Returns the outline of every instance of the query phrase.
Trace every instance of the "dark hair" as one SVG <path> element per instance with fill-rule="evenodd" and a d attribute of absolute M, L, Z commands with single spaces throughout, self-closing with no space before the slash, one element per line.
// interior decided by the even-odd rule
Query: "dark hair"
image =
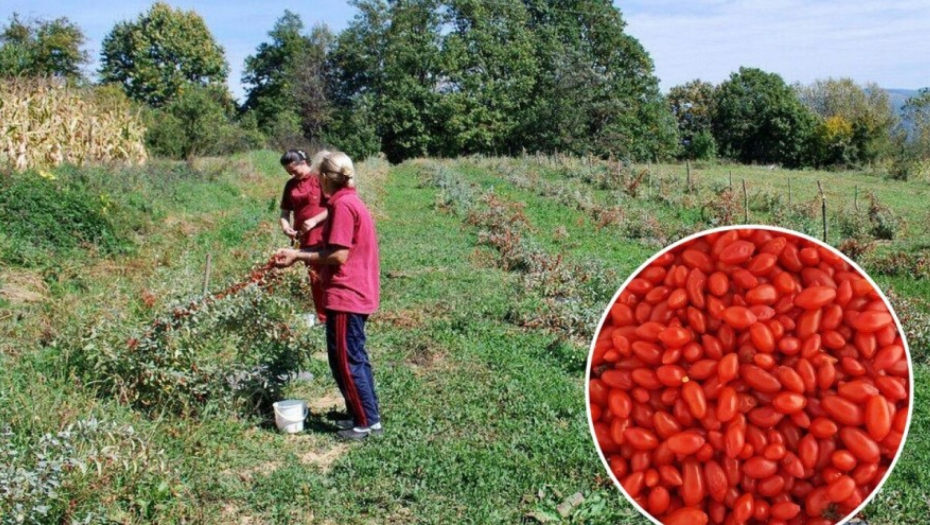
<path fill-rule="evenodd" d="M 308 158 L 307 154 L 302 150 L 296 149 L 292 149 L 285 152 L 280 159 L 281 166 L 287 166 L 293 163 L 306 162 Z"/>

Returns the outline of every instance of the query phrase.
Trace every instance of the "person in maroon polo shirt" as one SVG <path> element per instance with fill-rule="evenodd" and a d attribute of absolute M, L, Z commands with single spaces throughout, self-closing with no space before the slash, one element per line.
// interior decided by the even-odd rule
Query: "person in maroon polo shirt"
<path fill-rule="evenodd" d="M 300 240 L 298 246 L 302 249 L 320 249 L 322 245 L 322 226 L 328 214 L 325 200 L 316 170 L 318 162 L 328 152 L 324 149 L 313 158 L 315 162 L 308 165 L 308 157 L 304 151 L 292 149 L 282 155 L 280 163 L 291 176 L 284 187 L 281 203 L 280 224 L 283 232 L 292 239 Z M 310 281 L 311 293 L 318 322 L 325 325 L 325 316 L 321 267 L 316 263 L 311 263 L 308 270 Z M 293 227 L 291 221 L 293 215 Z"/>
<path fill-rule="evenodd" d="M 380 263 L 375 225 L 370 213 L 357 194 L 354 182 L 355 173 L 351 159 L 342 152 L 330 152 L 323 156 L 319 169 L 320 182 L 327 201 L 328 216 L 323 228 L 323 246 L 318 249 L 280 249 L 275 254 L 276 266 L 287 267 L 298 261 L 320 264 L 325 304 L 327 345 L 330 368 L 344 399 L 350 419 L 336 422 L 341 429 L 338 434 L 342 439 L 358 440 L 383 432 L 371 364 L 365 346 L 365 324 L 369 315 L 378 309 L 380 298 Z"/>

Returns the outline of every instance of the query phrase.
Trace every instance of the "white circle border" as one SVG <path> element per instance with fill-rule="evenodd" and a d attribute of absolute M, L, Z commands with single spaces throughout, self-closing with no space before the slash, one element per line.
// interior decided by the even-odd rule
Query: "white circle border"
<path fill-rule="evenodd" d="M 873 500 L 892 473 L 905 447 L 913 416 L 914 382 L 913 364 L 905 332 L 897 314 L 883 291 L 863 268 L 836 248 L 806 234 L 778 226 L 752 224 L 748 225 L 731 225 L 707 229 L 692 234 L 664 247 L 649 258 L 627 277 L 608 303 L 598 323 L 593 336 L 586 362 L 585 383 L 585 406 L 590 434 L 598 455 L 610 478 L 619 489 L 624 497 L 647 519 L 657 525 L 663 525 L 660 521 L 640 505 L 626 491 L 614 474 L 597 440 L 592 417 L 590 400 L 591 364 L 597 340 L 611 309 L 630 282 L 659 257 L 686 243 L 714 233 L 732 230 L 762 229 L 794 236 L 806 240 L 840 255 L 843 260 L 862 274 L 879 294 L 892 316 L 903 343 L 908 365 L 908 412 L 906 424 L 898 450 L 883 477 L 863 502 L 844 518 L 833 525 L 844 525 L 856 516 Z"/>

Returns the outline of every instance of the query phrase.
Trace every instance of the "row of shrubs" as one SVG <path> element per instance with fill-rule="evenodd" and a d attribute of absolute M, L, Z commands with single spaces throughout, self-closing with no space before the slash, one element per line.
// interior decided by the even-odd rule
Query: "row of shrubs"
<path fill-rule="evenodd" d="M 521 159 L 476 159 L 477 164 L 505 175 L 513 184 L 541 195 L 558 199 L 561 203 L 587 212 L 595 218 L 602 216 L 618 216 L 631 210 L 630 206 L 621 206 L 627 198 L 636 198 L 660 204 L 678 216 L 685 226 L 662 235 L 661 226 L 654 236 L 662 244 L 702 228 L 742 223 L 748 209 L 751 223 L 759 213 L 768 215 L 772 222 L 818 237 L 822 234 L 820 199 L 816 197 L 810 200 L 789 202 L 782 194 L 761 190 L 749 190 L 746 205 L 740 192 L 728 184 L 717 182 L 700 188 L 680 175 L 655 173 L 651 168 L 637 167 L 618 161 L 581 157 L 549 156 L 526 156 Z M 852 208 L 833 211 L 829 219 L 832 228 L 836 228 L 841 239 L 853 238 L 861 242 L 898 238 L 905 227 L 905 221 L 870 191 L 865 197 L 867 204 L 861 210 Z M 608 190 L 610 205 L 599 205 L 595 195 L 580 189 L 581 185 L 600 190 Z M 634 226 L 629 236 L 638 238 Z"/>
<path fill-rule="evenodd" d="M 742 223 L 744 215 L 743 197 L 726 184 L 714 183 L 708 192 L 687 188 L 683 177 L 658 176 L 649 170 L 581 158 L 527 156 L 522 159 L 474 157 L 470 162 L 501 176 L 512 186 L 552 200 L 571 209 L 582 211 L 603 227 L 616 228 L 622 236 L 661 246 L 695 231 L 714 226 Z M 871 191 L 866 195 L 861 210 L 850 206 L 832 214 L 830 232 L 843 240 L 838 247 L 873 273 L 922 279 L 930 278 L 930 257 L 926 250 L 896 250 L 877 254 L 874 248 L 884 242 L 899 238 L 906 227 L 905 221 Z M 511 248 L 523 242 L 520 233 L 528 227 L 521 210 L 513 203 L 501 204 L 495 195 L 479 199 L 485 207 L 471 209 L 469 217 L 477 217 L 485 232 L 481 239 L 499 249 L 506 263 L 508 254 L 524 252 Z M 772 224 L 784 225 L 815 237 L 822 235 L 821 199 L 788 203 L 783 196 L 763 191 L 751 192 L 748 202 L 751 213 L 767 213 Z M 914 358 L 925 361 L 930 355 L 930 305 L 921 305 L 897 295 L 892 291 L 889 295 L 907 331 Z M 469 202 L 475 198 L 467 184 L 447 172 L 436 171 L 433 180 L 440 186 L 444 204 Z M 661 222 L 641 204 L 633 204 L 638 199 L 657 203 L 679 215 L 678 220 L 668 224 Z M 602 204 L 589 187 L 607 191 L 609 204 Z M 492 235 L 495 225 L 504 225 L 503 234 Z M 686 214 L 695 207 L 700 209 L 699 215 Z"/>
<path fill-rule="evenodd" d="M 601 305 L 615 292 L 619 279 L 615 272 L 596 262 L 574 263 L 559 255 L 554 256 L 543 249 L 531 237 L 532 227 L 523 212 L 523 203 L 512 202 L 491 191 L 483 191 L 469 183 L 456 171 L 437 163 L 422 165 L 421 176 L 425 184 L 438 188 L 437 206 L 457 214 L 468 224 L 477 228 L 479 243 L 492 247 L 499 253 L 497 263 L 502 269 L 520 274 L 523 290 L 539 300 L 533 307 L 516 313 L 516 321 L 524 326 L 550 330 L 564 337 L 586 340 L 593 331 L 602 312 Z"/>
<path fill-rule="evenodd" d="M 89 384 L 94 384 L 103 396 L 116 399 L 149 413 L 195 417 L 207 410 L 235 414 L 242 417 L 266 417 L 270 412 L 271 403 L 281 398 L 281 387 L 308 357 L 306 349 L 314 347 L 293 328 L 297 312 L 295 301 L 279 290 L 302 286 L 304 274 L 270 272 L 268 265 L 261 270 L 256 270 L 242 282 L 232 284 L 226 291 L 183 304 L 171 304 L 147 326 L 130 328 L 127 338 L 127 327 L 104 319 L 89 328 L 76 346 L 61 341 L 68 366 Z"/>

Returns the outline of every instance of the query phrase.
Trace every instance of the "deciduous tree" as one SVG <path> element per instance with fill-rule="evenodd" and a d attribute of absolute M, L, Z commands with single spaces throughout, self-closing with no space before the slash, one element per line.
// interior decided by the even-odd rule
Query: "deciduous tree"
<path fill-rule="evenodd" d="M 891 155 L 893 130 L 899 125 L 899 119 L 891 105 L 887 92 L 874 83 L 860 86 L 849 78 L 820 80 L 806 86 L 798 85 L 794 88 L 802 102 L 818 116 L 820 120 L 815 131 L 814 154 L 811 160 L 817 164 L 862 164 Z"/>
<path fill-rule="evenodd" d="M 930 159 L 930 88 L 924 88 L 919 90 L 918 94 L 909 98 L 905 104 L 903 109 L 905 121 L 909 122 L 912 129 L 908 142 L 913 156 L 922 159 Z"/>
<path fill-rule="evenodd" d="M 302 34 L 304 26 L 300 16 L 286 9 L 284 15 L 277 20 L 269 35 L 272 41 L 261 43 L 254 54 L 246 58 L 242 81 L 246 89 L 246 99 L 242 106 L 242 110 L 254 112 L 259 128 L 267 133 L 272 132 L 283 123 L 294 132 L 298 131 L 299 117 L 297 113 L 297 104 L 292 92 L 292 78 L 297 70 L 297 63 L 310 45 L 308 38 Z"/>
<path fill-rule="evenodd" d="M 813 114 L 801 104 L 794 92 L 779 75 L 754 68 L 741 67 L 717 88 L 714 99 L 715 111 L 713 118 L 714 135 L 722 155 L 747 163 L 777 163 L 796 168 L 804 162 L 807 151 L 807 141 L 812 131 L 815 120 Z"/>
<path fill-rule="evenodd" d="M 134 21 L 119 22 L 104 39 L 102 46 L 100 75 L 102 82 L 118 82 L 130 97 L 156 107 L 169 103 L 185 89 L 194 86 L 225 86 L 228 70 L 222 47 L 217 44 L 200 15 L 193 11 L 182 11 L 159 1 Z"/>
<path fill-rule="evenodd" d="M 672 87 L 667 96 L 668 105 L 677 122 L 677 127 L 682 149 L 682 155 L 686 158 L 712 158 L 715 153 L 715 145 L 712 134 L 712 116 L 714 112 L 714 86 L 707 82 L 696 79 L 683 85 Z"/>
<path fill-rule="evenodd" d="M 533 110 L 524 120 L 526 141 L 547 150 L 566 150 L 577 153 L 613 154 L 640 159 L 666 156 L 677 148 L 675 125 L 659 91 L 652 60 L 639 42 L 625 31 L 626 24 L 620 11 L 608 0 L 581 0 L 565 1 L 538 0 L 527 3 L 539 55 L 540 73 L 533 95 Z"/>
<path fill-rule="evenodd" d="M 509 0 L 490 3 L 473 0 L 451 0 L 448 4 L 443 25 L 450 29 L 443 35 L 441 56 L 443 75 L 436 87 L 442 95 L 438 108 L 440 128 L 435 147 L 436 153 L 444 156 L 497 151 L 518 152 L 524 145 L 517 133 L 520 117 L 530 105 L 539 67 L 535 39 L 527 27 L 528 15 L 522 0 Z"/>
<path fill-rule="evenodd" d="M 325 141 L 325 131 L 331 123 L 333 114 L 330 91 L 327 61 L 327 56 L 334 44 L 335 37 L 326 25 L 317 25 L 311 31 L 308 37 L 308 46 L 296 57 L 289 90 L 296 106 L 304 136 L 313 141 Z"/>
<path fill-rule="evenodd" d="M 83 48 L 86 38 L 81 29 L 67 18 L 63 17 L 52 20 L 36 20 L 23 23 L 15 12 L 10 19 L 9 24 L 0 30 L 0 75 L 47 75 L 78 79 L 83 79 L 82 67 L 88 62 L 88 53 Z"/>

